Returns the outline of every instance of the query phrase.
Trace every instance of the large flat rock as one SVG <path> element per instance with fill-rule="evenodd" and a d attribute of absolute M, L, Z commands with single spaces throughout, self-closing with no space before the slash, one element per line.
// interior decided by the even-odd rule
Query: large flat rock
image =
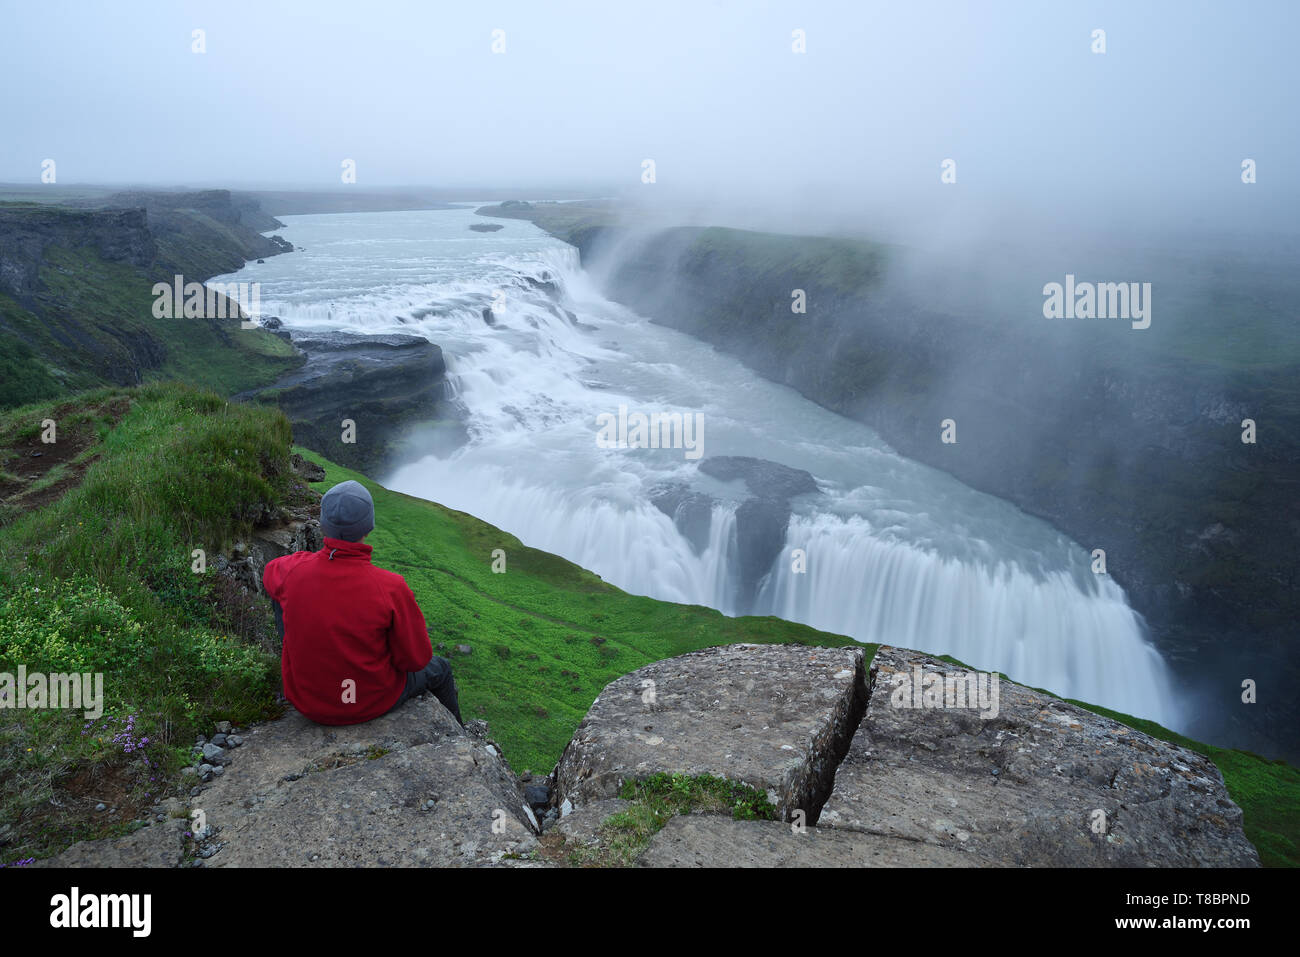
<path fill-rule="evenodd" d="M 979 709 L 900 707 L 918 666 L 924 674 L 966 675 L 950 664 L 912 651 L 882 646 L 871 664 L 870 702 L 818 821 L 821 827 L 888 836 L 964 851 L 985 865 L 1040 866 L 1258 866 L 1258 855 L 1242 832 L 1242 811 L 1230 800 L 1220 773 L 1207 758 L 1047 695 L 1001 679 L 997 715 L 983 718 Z"/>
<path fill-rule="evenodd" d="M 623 782 L 660 773 L 707 774 L 744 783 L 765 791 L 784 818 L 801 808 L 811 818 L 829 790 L 836 764 L 846 749 L 863 707 L 863 657 L 861 649 L 808 647 L 795 645 L 732 645 L 702 650 L 651 664 L 610 683 L 595 701 L 562 756 L 557 769 L 558 796 L 579 805 L 617 796 Z"/>
<path fill-rule="evenodd" d="M 365 724 L 341 727 L 320 726 L 293 712 L 281 720 L 249 729 L 224 773 L 191 802 L 194 808 L 203 810 L 219 851 L 207 861 L 207 866 L 423 866 L 492 864 L 508 853 L 525 853 L 535 845 L 535 831 L 515 778 L 500 755 L 483 740 L 465 732 L 432 695 L 409 701 L 395 712 Z"/>
<path fill-rule="evenodd" d="M 150 824 L 124 837 L 78 842 L 56 856 L 32 863 L 32 867 L 46 867 L 169 868 L 178 867 L 184 854 L 187 823 L 184 819 L 170 818 L 162 822 Z"/>
<path fill-rule="evenodd" d="M 807 867 L 828 868 L 871 867 L 971 867 L 978 863 L 972 855 L 941 846 L 862 832 L 814 827 L 796 834 L 790 824 L 772 821 L 747 821 L 718 816 L 686 815 L 675 817 L 656 834 L 636 862 L 641 867 L 759 867 L 770 868 Z"/>

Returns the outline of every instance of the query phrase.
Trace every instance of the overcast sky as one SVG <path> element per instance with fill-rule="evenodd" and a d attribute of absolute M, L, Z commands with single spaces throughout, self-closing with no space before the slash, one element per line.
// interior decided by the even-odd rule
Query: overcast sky
<path fill-rule="evenodd" d="M 1295 47 L 1300 31 L 1300 1 L 1062 2 L 818 2 L 543 2 L 274 2 L 1 1 L 0 60 L 4 65 L 0 182 L 38 182 L 43 159 L 54 158 L 59 182 L 339 187 L 342 160 L 355 160 L 358 185 L 549 185 L 592 191 L 656 190 L 778 210 L 808 206 L 845 215 L 887 210 L 899 218 L 946 206 L 1048 217 L 1092 215 L 1160 216 L 1229 225 L 1295 226 L 1300 172 L 1300 74 Z M 1257 184 L 1241 183 L 1241 162 L 1257 162 Z M 644 159 L 655 160 L 657 184 L 641 184 Z M 941 183 L 941 162 L 956 161 L 956 184 Z M 806 33 L 806 54 L 791 51 L 796 28 Z M 205 30 L 206 53 L 192 53 L 195 29 Z M 1095 29 L 1105 30 L 1106 53 L 1092 53 Z M 493 53 L 493 30 L 504 30 L 505 53 Z"/>

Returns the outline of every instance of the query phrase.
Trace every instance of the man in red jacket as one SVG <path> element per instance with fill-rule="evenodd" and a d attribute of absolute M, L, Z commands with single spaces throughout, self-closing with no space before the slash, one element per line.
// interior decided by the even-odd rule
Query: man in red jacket
<path fill-rule="evenodd" d="M 301 551 L 268 562 L 262 582 L 274 605 L 282 637 L 282 674 L 285 696 L 302 714 L 319 723 L 331 725 L 359 724 L 383 715 L 416 694 L 431 691 L 460 722 L 457 691 L 448 660 L 432 655 L 430 638 L 419 606 L 402 576 L 370 564 L 371 547 L 361 541 L 374 527 L 374 503 L 365 487 L 351 480 L 332 487 L 321 500 L 321 518 L 325 546 L 318 552 Z"/>

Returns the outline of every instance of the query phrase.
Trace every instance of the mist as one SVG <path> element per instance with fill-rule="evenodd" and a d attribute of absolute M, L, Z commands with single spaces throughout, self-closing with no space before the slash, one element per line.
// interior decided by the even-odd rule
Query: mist
<path fill-rule="evenodd" d="M 1300 78 L 1291 49 L 1300 14 L 1290 3 L 909 3 L 661 3 L 649 8 L 599 3 L 526 4 L 322 3 L 284 5 L 144 2 L 109 9 L 57 2 L 6 6 L 0 51 L 7 65 L 6 135 L 0 145 L 0 181 L 39 183 L 43 160 L 56 160 L 58 182 L 241 187 L 341 188 L 342 161 L 355 161 L 357 190 L 400 186 L 572 189 L 575 195 L 615 195 L 685 217 L 788 232 L 850 232 L 931 245 L 968 243 L 988 236 L 1154 230 L 1223 233 L 1294 232 L 1300 131 L 1291 121 L 1300 105 Z M 1241 163 L 1257 164 L 1257 183 L 1242 184 Z M 941 182 L 944 160 L 954 161 L 956 182 Z M 646 159 L 655 161 L 655 182 L 642 182 Z M 1105 53 L 1094 52 L 1096 30 L 1105 30 Z M 806 52 L 793 52 L 800 30 Z"/>

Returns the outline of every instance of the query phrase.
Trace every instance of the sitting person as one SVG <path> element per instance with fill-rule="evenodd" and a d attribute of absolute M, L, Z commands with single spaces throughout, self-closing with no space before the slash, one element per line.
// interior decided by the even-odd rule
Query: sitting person
<path fill-rule="evenodd" d="M 320 515 L 325 547 L 316 552 L 299 551 L 267 563 L 262 582 L 273 603 L 282 639 L 282 674 L 285 697 L 305 716 L 323 725 L 361 724 L 389 712 L 416 694 L 431 691 L 462 725 L 457 692 L 449 661 L 434 655 L 422 611 L 402 576 L 370 564 L 371 546 L 361 542 L 374 526 L 374 504 L 366 488 L 353 480 L 333 486 L 322 498 Z"/>

